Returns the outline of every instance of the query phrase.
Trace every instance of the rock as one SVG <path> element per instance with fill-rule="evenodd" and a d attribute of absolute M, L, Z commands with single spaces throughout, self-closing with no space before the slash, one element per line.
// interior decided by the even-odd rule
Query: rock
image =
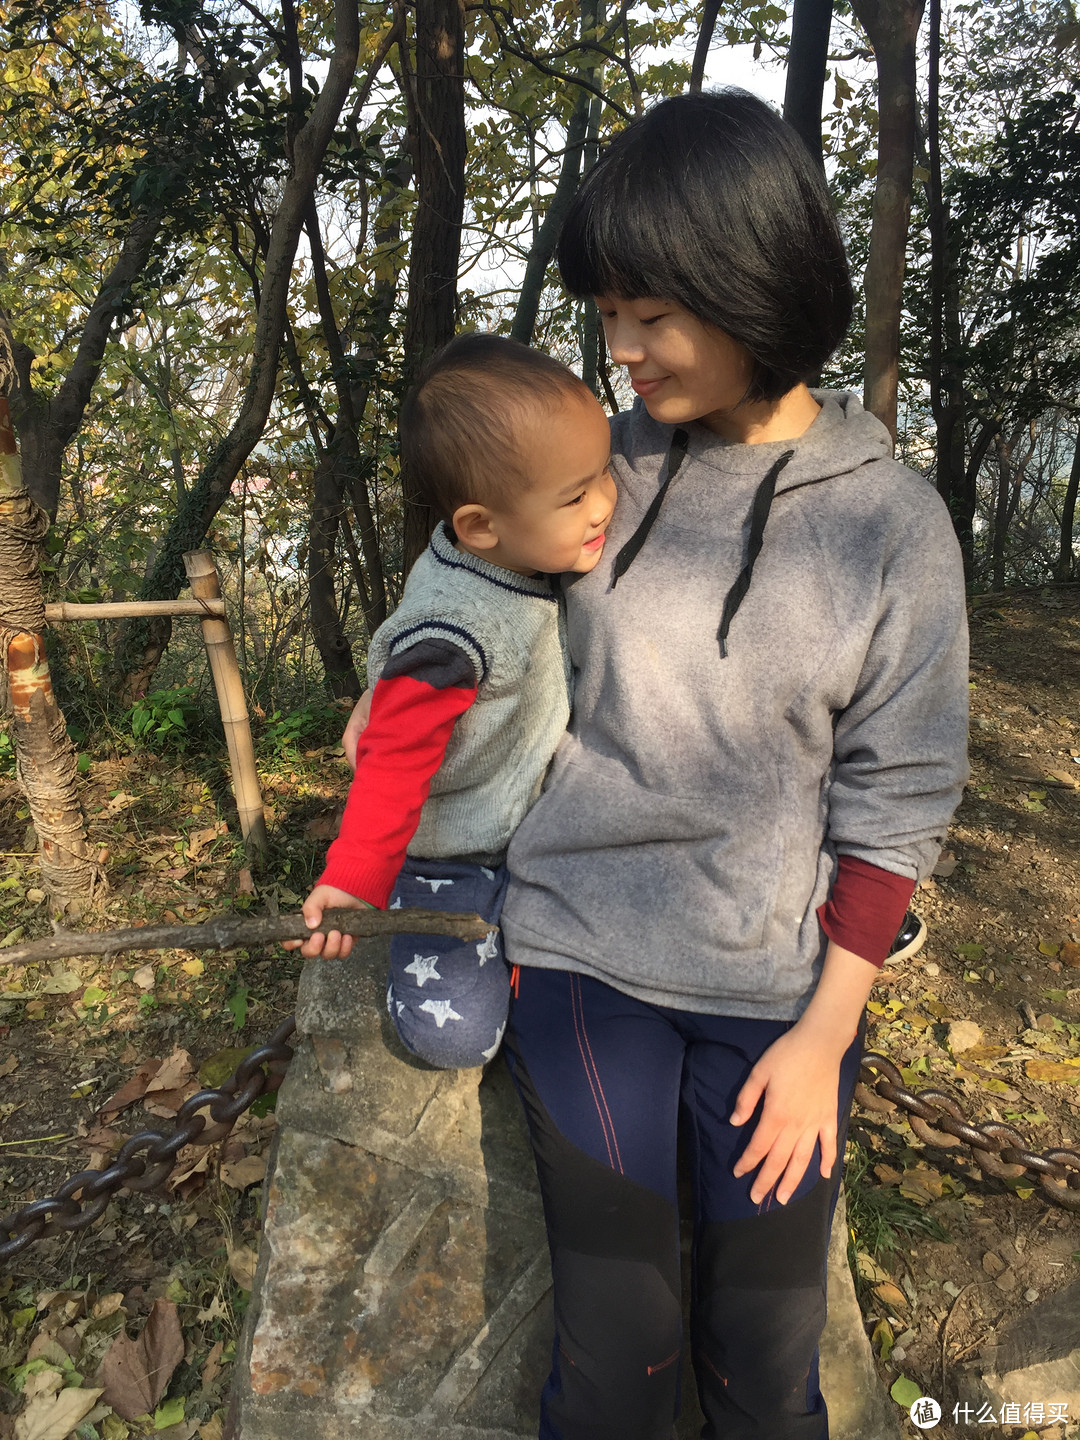
<path fill-rule="evenodd" d="M 947 1043 L 950 1049 L 955 1055 L 974 1048 L 982 1042 L 982 1030 L 978 1024 L 969 1020 L 951 1021 L 947 1026 Z"/>
<path fill-rule="evenodd" d="M 277 1106 L 278 1126 L 268 1176 L 259 1264 L 237 1360 L 229 1433 L 253 1440 L 493 1440 L 528 1440 L 536 1435 L 539 1391 L 551 1360 L 550 1266 L 533 1161 L 518 1100 L 502 1063 L 480 1071 L 437 1072 L 405 1054 L 383 1009 L 384 941 L 361 941 L 346 962 L 308 964 L 301 978 L 297 1012 L 300 1040 Z M 842 1196 L 833 1226 L 828 1268 L 829 1315 L 820 1358 L 834 1440 L 902 1440 L 896 1411 L 878 1377 L 846 1261 L 847 1225 Z M 687 1361 L 676 1440 L 700 1435 L 702 1422 Z"/>
<path fill-rule="evenodd" d="M 1080 1281 L 1075 1281 L 1065 1289 L 1034 1304 L 1001 1333 L 996 1344 L 986 1348 L 976 1361 L 962 1367 L 965 1373 L 960 1376 L 960 1398 L 988 1401 L 997 1412 L 1003 1404 L 1019 1404 L 1022 1408 L 1037 1400 L 1048 1420 L 1054 1405 L 1074 1418 L 1080 1414 Z"/>
<path fill-rule="evenodd" d="M 1000 1290 L 1006 1293 L 1010 1293 L 1017 1285 L 1017 1277 L 1012 1267 L 1008 1267 L 997 1275 L 994 1282 Z"/>
<path fill-rule="evenodd" d="M 1005 1271 L 1007 1267 L 1004 1261 L 993 1251 L 987 1251 L 982 1258 L 982 1267 L 987 1274 L 993 1277 L 1000 1275 Z"/>
<path fill-rule="evenodd" d="M 1036 1028 L 1041 1031 L 1049 1033 L 1054 1031 L 1056 1027 L 1055 1017 L 1048 1012 L 1037 1016 Z"/>
<path fill-rule="evenodd" d="M 923 966 L 924 973 L 928 976 L 933 977 L 937 976 L 940 972 L 940 966 L 932 961 Z"/>
<path fill-rule="evenodd" d="M 1024 1299 L 1029 1303 L 1034 1303 L 1038 1301 L 1039 1297 L 1039 1291 L 1030 1287 L 1029 1289 L 1024 1292 Z"/>

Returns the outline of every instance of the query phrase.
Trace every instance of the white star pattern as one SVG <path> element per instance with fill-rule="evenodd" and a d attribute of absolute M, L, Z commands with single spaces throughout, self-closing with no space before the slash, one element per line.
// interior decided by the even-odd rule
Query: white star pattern
<path fill-rule="evenodd" d="M 402 908 L 402 901 L 400 895 L 387 907 L 391 910 L 398 910 Z"/>
<path fill-rule="evenodd" d="M 415 974 L 417 986 L 421 988 L 429 979 L 442 979 L 441 975 L 437 968 L 438 955 L 424 956 L 415 953 L 413 962 L 405 967 L 405 972 Z"/>
<path fill-rule="evenodd" d="M 495 1039 L 493 1044 L 489 1049 L 480 1051 L 484 1058 L 489 1061 L 493 1059 L 499 1048 L 505 1029 L 505 1021 L 497 1030 Z"/>
<path fill-rule="evenodd" d="M 493 881 L 495 877 L 495 872 L 487 867 L 480 866 L 481 871 L 489 881 Z"/>
<path fill-rule="evenodd" d="M 415 876 L 417 883 L 427 884 L 431 887 L 433 895 L 438 893 L 439 888 L 443 886 L 452 886 L 455 882 L 451 879 L 433 879 L 425 877 Z"/>
<path fill-rule="evenodd" d="M 439 1029 L 443 1028 L 447 1020 L 461 1020 L 465 1018 L 453 1010 L 450 1000 L 435 1000 L 429 999 L 417 1008 L 432 1014 Z"/>
<path fill-rule="evenodd" d="M 489 960 L 498 957 L 497 930 L 490 930 L 482 941 L 477 943 L 476 951 L 481 967 Z"/>
<path fill-rule="evenodd" d="M 406 1008 L 404 1002 L 396 1001 L 397 1014 L 399 1018 L 404 1012 Z"/>

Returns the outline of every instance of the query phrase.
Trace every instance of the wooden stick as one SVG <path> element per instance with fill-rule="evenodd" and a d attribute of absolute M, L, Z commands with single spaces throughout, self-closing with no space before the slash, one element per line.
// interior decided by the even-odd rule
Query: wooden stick
<path fill-rule="evenodd" d="M 175 949 L 222 949 L 254 946 L 308 938 L 312 933 L 300 913 L 276 916 L 221 916 L 196 924 L 160 925 L 81 934 L 60 929 L 51 936 L 0 951 L 0 965 L 15 967 L 80 956 L 109 955 L 128 950 Z M 336 930 L 342 934 L 367 938 L 398 933 L 447 934 L 462 940 L 484 939 L 495 927 L 474 914 L 443 913 L 421 909 L 378 910 L 340 909 L 325 910 L 320 933 Z"/>
<path fill-rule="evenodd" d="M 226 619 L 203 618 L 201 628 L 216 689 L 231 763 L 233 789 L 244 840 L 250 854 L 261 855 L 267 849 L 267 832 L 245 696 L 231 630 Z M 192 594 L 198 600 L 221 600 L 220 580 L 210 554 L 205 551 L 185 552 L 183 559 Z"/>
<path fill-rule="evenodd" d="M 98 602 L 92 603 L 58 602 L 45 604 L 45 619 L 51 623 L 69 621 L 100 620 L 122 618 L 150 617 L 159 615 L 225 617 L 225 605 L 222 599 L 195 600 L 178 598 L 171 600 L 155 600 L 120 602 Z"/>

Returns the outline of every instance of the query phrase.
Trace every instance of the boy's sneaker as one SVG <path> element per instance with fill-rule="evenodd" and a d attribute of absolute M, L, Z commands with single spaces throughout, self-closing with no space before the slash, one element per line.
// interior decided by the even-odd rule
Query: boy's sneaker
<path fill-rule="evenodd" d="M 923 920 L 913 912 L 907 911 L 897 936 L 889 952 L 886 963 L 897 962 L 911 957 L 918 953 L 924 945 L 927 935 L 927 927 Z"/>

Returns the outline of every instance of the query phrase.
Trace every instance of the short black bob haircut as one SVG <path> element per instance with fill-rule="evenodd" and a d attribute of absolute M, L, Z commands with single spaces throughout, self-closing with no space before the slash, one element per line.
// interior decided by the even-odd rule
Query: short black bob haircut
<path fill-rule="evenodd" d="M 427 362 L 405 400 L 399 418 L 402 466 L 408 475 L 408 487 L 420 502 L 449 522 L 458 507 L 476 502 L 497 510 L 512 511 L 528 480 L 521 465 L 522 432 L 571 396 L 581 400 L 594 399 L 590 390 L 578 376 L 552 357 L 509 338 L 486 333 L 470 333 L 455 337 Z"/>
<path fill-rule="evenodd" d="M 742 343 L 756 362 L 746 400 L 776 400 L 801 381 L 813 381 L 842 338 L 850 322 L 853 298 L 847 260 L 822 173 L 801 138 L 764 102 L 745 91 L 732 88 L 663 100 L 620 133 L 585 177 L 561 233 L 557 257 L 564 284 L 573 295 L 672 300 Z"/>

